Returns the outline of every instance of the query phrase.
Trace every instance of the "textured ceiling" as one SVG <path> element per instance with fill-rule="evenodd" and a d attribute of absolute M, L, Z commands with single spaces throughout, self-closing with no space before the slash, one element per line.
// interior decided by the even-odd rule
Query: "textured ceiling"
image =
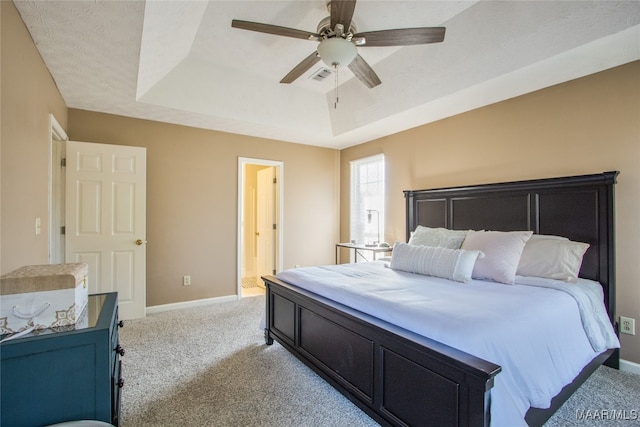
<path fill-rule="evenodd" d="M 359 53 L 374 69 L 383 83 L 370 90 L 346 69 L 339 72 L 339 102 L 334 109 L 335 75 L 320 82 L 309 78 L 322 68 L 321 62 L 289 86 L 278 81 L 316 48 L 317 42 L 251 32 L 230 27 L 232 19 L 260 22 L 315 32 L 319 21 L 328 15 L 325 0 L 260 1 L 31 1 L 15 0 L 16 5 L 69 108 L 76 108 L 326 147 L 343 148 L 639 59 L 640 55 L 640 1 L 395 1 L 359 0 L 353 17 L 358 32 L 396 28 L 444 26 L 448 29 L 443 43 L 403 47 L 359 48 Z"/>

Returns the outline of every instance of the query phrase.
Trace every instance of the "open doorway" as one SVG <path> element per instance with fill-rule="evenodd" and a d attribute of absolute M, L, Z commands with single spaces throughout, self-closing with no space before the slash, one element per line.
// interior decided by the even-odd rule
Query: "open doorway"
<path fill-rule="evenodd" d="M 264 286 L 261 276 L 275 274 L 282 269 L 282 222 L 283 166 L 282 162 L 259 159 L 239 158 L 238 173 L 238 200 L 239 204 L 238 213 L 238 297 L 264 295 Z"/>

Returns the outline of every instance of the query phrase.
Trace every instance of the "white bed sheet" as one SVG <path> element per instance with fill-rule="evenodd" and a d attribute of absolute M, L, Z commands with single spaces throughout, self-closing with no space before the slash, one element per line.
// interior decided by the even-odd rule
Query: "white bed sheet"
<path fill-rule="evenodd" d="M 603 350 L 595 351 L 583 325 L 585 317 L 590 317 L 590 307 L 599 303 L 582 304 L 582 314 L 578 303 L 584 293 L 571 290 L 578 298 L 562 289 L 562 285 L 578 288 L 583 285 L 590 289 L 586 298 L 591 302 L 599 287 L 602 302 L 602 290 L 598 283 L 567 285 L 551 280 L 550 285 L 522 278 L 526 284 L 507 285 L 477 280 L 466 283 L 392 270 L 383 260 L 375 262 L 301 268 L 284 271 L 277 275 L 279 279 L 414 332 L 433 339 L 502 366 L 502 372 L 497 375 L 491 394 L 491 425 L 495 427 L 525 425 L 524 416 L 529 407 L 548 408 L 551 400 L 565 385 L 572 381 L 586 364 Z M 611 348 L 620 347 L 610 322 L 606 322 L 601 332 L 605 346 Z M 602 322 L 587 320 L 587 325 L 599 328 Z M 600 302 L 601 312 L 605 306 Z"/>

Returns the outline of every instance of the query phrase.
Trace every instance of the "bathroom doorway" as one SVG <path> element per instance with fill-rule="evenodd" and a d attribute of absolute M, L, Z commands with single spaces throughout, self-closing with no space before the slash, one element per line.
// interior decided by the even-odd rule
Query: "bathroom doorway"
<path fill-rule="evenodd" d="M 238 265 L 238 297 L 264 295 L 264 285 L 261 277 L 265 275 L 272 275 L 281 270 L 282 260 L 282 174 L 283 166 L 282 162 L 259 159 L 239 158 L 239 174 Z"/>

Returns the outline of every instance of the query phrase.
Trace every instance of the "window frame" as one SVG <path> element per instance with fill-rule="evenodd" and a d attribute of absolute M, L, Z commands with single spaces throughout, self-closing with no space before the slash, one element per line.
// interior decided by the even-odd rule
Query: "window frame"
<path fill-rule="evenodd" d="M 384 241 L 385 207 L 385 188 L 386 180 L 385 157 L 383 153 L 350 161 L 350 194 L 349 235 L 351 241 L 355 240 L 357 244 L 367 244 L 380 243 Z M 375 179 L 363 182 L 360 179 L 363 172 L 362 168 L 372 166 L 383 169 L 377 171 Z M 363 200 L 363 184 L 369 189 L 378 186 L 374 196 L 370 196 L 367 200 Z M 367 213 L 371 209 L 371 223 L 369 223 Z"/>

